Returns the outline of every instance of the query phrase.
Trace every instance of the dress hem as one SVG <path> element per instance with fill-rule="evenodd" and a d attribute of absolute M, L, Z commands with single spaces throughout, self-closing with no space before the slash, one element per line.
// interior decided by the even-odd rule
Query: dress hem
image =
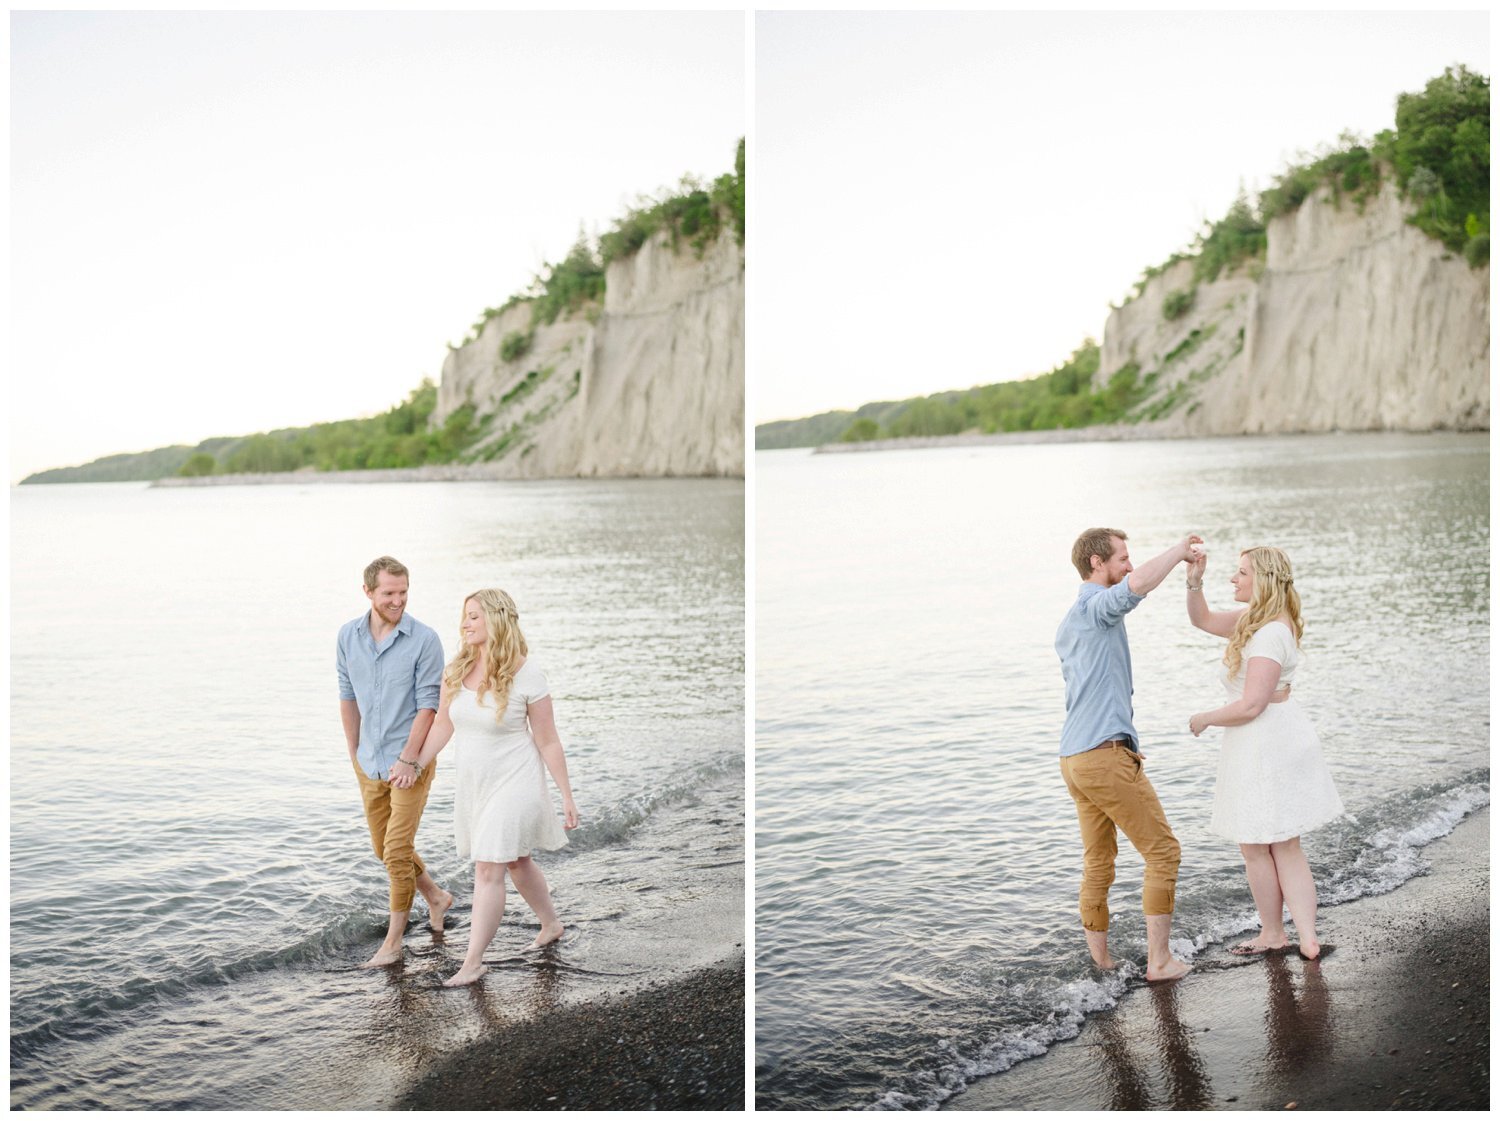
<path fill-rule="evenodd" d="M 557 845 L 537 845 L 521 851 L 514 855 L 504 856 L 472 855 L 464 853 L 459 853 L 459 859 L 471 863 L 483 862 L 488 863 L 507 863 L 528 857 L 537 852 L 557 851 L 566 846 L 566 839 Z"/>
<path fill-rule="evenodd" d="M 1296 829 L 1275 831 L 1266 839 L 1259 838 L 1247 839 L 1235 836 L 1229 832 L 1210 825 L 1210 829 L 1215 835 L 1239 844 L 1272 844 L 1302 836 L 1313 830 L 1323 827 L 1344 814 L 1341 812 Z"/>

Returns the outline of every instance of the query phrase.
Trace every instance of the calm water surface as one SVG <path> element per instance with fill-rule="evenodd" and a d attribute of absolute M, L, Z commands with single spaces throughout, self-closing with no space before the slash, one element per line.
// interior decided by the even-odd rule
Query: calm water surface
<path fill-rule="evenodd" d="M 334 1108 L 386 1106 L 414 1072 L 493 1025 L 721 957 L 743 938 L 744 489 L 740 480 L 350 484 L 178 489 L 129 484 L 17 487 L 12 489 L 11 1065 L 13 1106 L 29 1108 Z M 385 930 L 384 868 L 373 858 L 337 715 L 333 641 L 339 625 L 368 608 L 359 586 L 363 565 L 385 552 L 412 569 L 410 614 L 434 627 L 451 655 L 464 596 L 495 584 L 514 594 L 533 654 L 548 671 L 583 823 L 565 850 L 539 857 L 570 933 L 555 953 L 523 955 L 535 921 L 514 893 L 482 986 L 466 991 L 439 987 L 465 952 L 471 870 L 455 858 L 451 766 L 443 756 L 417 841 L 436 877 L 458 893 L 457 929 L 435 940 L 419 900 L 403 971 L 357 970 Z"/>
<path fill-rule="evenodd" d="M 1139 975 L 1101 982 L 1087 965 L 1075 906 L 1081 857 L 1076 818 L 1055 762 L 1064 695 L 1052 637 L 1079 584 L 1067 558 L 1075 535 L 1091 524 L 1124 528 L 1137 564 L 1192 531 L 1208 539 L 1210 604 L 1232 606 L 1228 578 L 1240 547 L 1275 543 L 1290 552 L 1307 623 L 1297 696 L 1315 723 L 1349 815 L 1304 839 L 1325 904 L 1390 890 L 1423 869 L 1420 847 L 1489 799 L 1488 435 L 1362 435 L 1003 447 L 818 455 L 796 450 L 756 455 L 756 1052 L 758 1104 L 771 1108 L 925 1108 L 1076 1033 L 1086 1013 L 1110 1006 Z M 1193 740 L 1187 717 L 1223 702 L 1216 673 L 1223 643 L 1187 625 L 1180 569 L 1127 618 L 1134 660 L 1136 718 L 1152 779 L 1183 847 L 1173 948 L 1187 958 L 1254 925 L 1253 909 L 1235 847 L 1208 832 L 1219 730 Z M 1111 907 L 1115 951 L 1144 962 L 1140 857 L 1123 842 Z M 1324 915 L 1328 939 L 1337 941 L 1338 911 Z"/>

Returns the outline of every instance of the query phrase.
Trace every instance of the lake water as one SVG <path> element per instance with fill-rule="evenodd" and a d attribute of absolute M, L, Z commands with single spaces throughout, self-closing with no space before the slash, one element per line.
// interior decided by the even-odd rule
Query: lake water
<path fill-rule="evenodd" d="M 1307 623 L 1296 695 L 1314 722 L 1349 815 L 1303 838 L 1325 905 L 1391 890 L 1424 869 L 1421 847 L 1489 800 L 1489 436 L 1392 434 L 1017 446 L 821 455 L 792 450 L 756 454 L 755 582 L 756 1078 L 761 1108 L 933 1108 L 978 1077 L 998 1073 L 1076 1033 L 1086 1014 L 1111 1006 L 1141 972 L 1104 980 L 1089 967 L 1075 905 L 1082 858 L 1075 814 L 1055 762 L 1064 698 L 1053 635 L 1079 584 L 1068 558 L 1073 538 L 1091 524 L 1124 528 L 1137 565 L 1192 531 L 1208 540 L 1210 605 L 1232 606 L 1228 577 L 1241 547 L 1275 543 L 1290 553 Z M 1237 848 L 1208 832 L 1219 730 L 1192 738 L 1187 717 L 1223 702 L 1216 671 L 1223 643 L 1187 625 L 1180 568 L 1127 619 L 1134 660 L 1136 720 L 1151 777 L 1183 848 L 1173 946 L 1187 959 L 1255 925 Z M 1144 963 L 1140 857 L 1123 841 L 1111 904 L 1115 952 Z M 1335 906 L 1320 914 L 1320 932 L 1336 943 L 1340 919 Z"/>
<path fill-rule="evenodd" d="M 567 481 L 525 483 L 330 484 L 169 489 L 123 484 L 12 488 L 11 1061 L 13 1108 L 380 1108 L 437 1058 L 497 1025 L 720 959 L 743 940 L 744 722 L 744 483 L 737 480 Z M 538 856 L 569 932 L 555 952 L 522 954 L 536 921 L 514 892 L 482 985 L 464 991 L 440 988 L 465 952 L 471 871 L 454 854 L 452 765 L 445 752 L 416 842 L 436 877 L 460 897 L 453 930 L 435 939 L 418 900 L 403 970 L 357 970 L 385 931 L 385 872 L 372 853 L 338 718 L 333 644 L 338 627 L 369 607 L 359 588 L 364 564 L 388 552 L 411 568 L 410 614 L 435 628 L 451 656 L 464 596 L 487 585 L 512 592 L 533 654 L 548 672 L 583 824 L 563 851 Z"/>

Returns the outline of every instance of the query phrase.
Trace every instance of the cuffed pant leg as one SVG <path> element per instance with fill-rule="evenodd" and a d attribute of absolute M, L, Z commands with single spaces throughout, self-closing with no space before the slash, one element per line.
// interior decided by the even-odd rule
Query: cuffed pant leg
<path fill-rule="evenodd" d="M 409 789 L 395 789 L 383 780 L 368 778 L 356 764 L 355 768 L 374 853 L 386 865 L 389 885 L 389 911 L 408 911 L 414 902 L 416 880 L 425 870 L 425 865 L 414 849 L 414 838 L 435 771 L 435 764 L 427 768 L 419 782 Z"/>
<path fill-rule="evenodd" d="M 1143 911 L 1148 916 L 1172 914 L 1175 908 L 1175 890 L 1182 849 L 1171 829 L 1154 788 L 1142 773 L 1136 784 L 1138 791 L 1133 813 L 1120 822 L 1121 829 L 1145 861 L 1143 884 Z"/>
<path fill-rule="evenodd" d="M 1093 803 L 1071 777 L 1067 758 L 1060 760 L 1062 773 L 1076 807 L 1084 852 L 1083 873 L 1079 894 L 1079 907 L 1082 924 L 1087 931 L 1104 932 L 1109 929 L 1108 891 L 1114 880 L 1117 847 L 1115 823 Z"/>
<path fill-rule="evenodd" d="M 390 911 L 409 911 L 414 901 L 416 880 L 426 869 L 414 847 L 415 836 L 435 772 L 435 766 L 428 766 L 421 777 L 412 787 L 404 789 L 388 787 L 390 812 L 385 832 L 382 857 L 387 869 L 390 888 Z"/>
<path fill-rule="evenodd" d="M 1175 888 L 1181 851 L 1152 785 L 1145 775 L 1138 755 L 1116 746 L 1063 758 L 1064 773 L 1080 809 L 1081 828 L 1084 821 L 1083 802 L 1110 822 L 1110 849 L 1115 847 L 1113 828 L 1117 825 L 1144 859 L 1143 908 L 1145 915 L 1171 914 L 1175 906 Z M 1089 840 L 1085 832 L 1085 866 L 1087 875 Z M 1113 877 L 1113 851 L 1109 874 Z"/>

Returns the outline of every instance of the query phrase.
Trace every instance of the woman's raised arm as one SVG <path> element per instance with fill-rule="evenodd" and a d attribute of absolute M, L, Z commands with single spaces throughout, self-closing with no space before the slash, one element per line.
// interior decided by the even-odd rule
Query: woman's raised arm
<path fill-rule="evenodd" d="M 1187 565 L 1187 611 L 1190 622 L 1199 629 L 1222 638 L 1230 638 L 1241 611 L 1214 611 L 1209 608 L 1203 590 L 1204 578 L 1206 570 L 1207 553 L 1199 551 Z"/>

